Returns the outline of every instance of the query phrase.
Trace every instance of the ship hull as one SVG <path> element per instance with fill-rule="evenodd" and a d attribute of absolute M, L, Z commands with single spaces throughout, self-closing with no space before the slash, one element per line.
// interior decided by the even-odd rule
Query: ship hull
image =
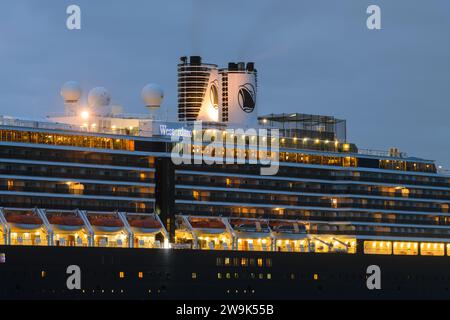
<path fill-rule="evenodd" d="M 0 299 L 115 299 L 164 300 L 227 299 L 234 300 L 247 299 L 270 300 L 323 299 L 450 299 L 450 259 L 446 257 L 394 256 L 351 254 L 313 254 L 305 253 L 181 250 L 90 248 L 0 246 L 0 253 L 4 259 L 0 265 Z M 373 265 L 379 266 L 381 289 L 367 289 L 367 268 Z M 69 290 L 67 283 L 70 276 L 75 275 L 68 270 L 69 266 L 78 266 L 80 271 L 80 289 Z"/>

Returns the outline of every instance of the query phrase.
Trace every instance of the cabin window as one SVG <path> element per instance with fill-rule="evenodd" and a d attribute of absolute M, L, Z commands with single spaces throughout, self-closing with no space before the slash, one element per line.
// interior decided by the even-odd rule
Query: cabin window
<path fill-rule="evenodd" d="M 420 254 L 426 256 L 444 256 L 445 254 L 445 247 L 443 243 L 421 243 L 420 246 Z"/>
<path fill-rule="evenodd" d="M 367 254 L 392 254 L 392 243 L 389 241 L 364 241 L 364 253 Z"/>
<path fill-rule="evenodd" d="M 394 242 L 393 246 L 393 250 L 395 255 L 418 255 L 418 244 L 415 242 Z"/>
<path fill-rule="evenodd" d="M 257 263 L 258 267 L 262 267 L 263 265 L 263 259 L 262 258 L 258 258 L 257 261 Z"/>

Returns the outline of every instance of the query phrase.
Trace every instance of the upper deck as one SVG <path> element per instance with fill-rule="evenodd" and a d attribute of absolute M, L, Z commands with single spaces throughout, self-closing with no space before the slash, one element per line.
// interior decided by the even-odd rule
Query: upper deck
<path fill-rule="evenodd" d="M 154 120 L 144 115 L 132 115 L 98 120 L 91 123 L 62 123 L 68 119 L 53 117 L 62 122 L 29 120 L 0 116 L 0 143 L 10 142 L 24 144 L 60 146 L 131 152 L 170 152 L 170 146 L 178 141 L 191 143 L 193 153 L 212 154 L 216 157 L 228 155 L 229 144 L 219 148 L 217 143 L 231 138 L 236 157 L 241 156 L 247 160 L 253 155 L 259 157 L 257 148 L 260 141 L 260 132 L 247 129 L 238 129 L 218 123 L 202 123 L 198 128 L 198 123 L 186 122 L 171 122 Z M 315 165 L 353 167 L 445 175 L 445 172 L 438 172 L 434 161 L 415 157 L 409 157 L 397 150 L 379 151 L 360 149 L 354 144 L 346 142 L 345 121 L 330 117 L 294 114 L 289 116 L 283 115 L 273 115 L 260 118 L 261 129 L 279 129 L 280 135 L 275 142 L 273 137 L 267 141 L 268 153 L 273 160 L 279 161 L 282 165 L 290 162 Z M 215 141 L 218 152 L 211 151 L 211 141 Z M 209 143 L 201 139 L 207 134 L 210 139 Z M 97 125 L 100 121 L 110 125 Z"/>

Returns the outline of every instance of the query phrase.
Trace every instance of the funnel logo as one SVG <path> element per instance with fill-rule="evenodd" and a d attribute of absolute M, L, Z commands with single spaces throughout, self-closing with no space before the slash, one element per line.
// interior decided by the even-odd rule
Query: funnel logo
<path fill-rule="evenodd" d="M 216 109 L 218 109 L 219 105 L 219 99 L 218 86 L 218 82 L 217 80 L 211 85 L 210 90 L 210 101 L 212 106 Z"/>
<path fill-rule="evenodd" d="M 255 89 L 253 85 L 249 83 L 246 83 L 239 88 L 238 97 L 238 102 L 241 108 L 244 112 L 249 113 L 253 112 L 253 111 L 255 107 L 255 100 L 256 96 Z"/>

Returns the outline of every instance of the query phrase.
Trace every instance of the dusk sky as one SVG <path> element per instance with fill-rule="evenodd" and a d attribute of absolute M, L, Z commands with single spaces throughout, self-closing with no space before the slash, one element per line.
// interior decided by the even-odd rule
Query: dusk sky
<path fill-rule="evenodd" d="M 176 66 L 181 55 L 202 55 L 204 61 L 224 66 L 231 61 L 254 61 L 258 70 L 258 106 L 260 114 L 294 112 L 330 115 L 347 119 L 348 139 L 360 147 L 384 150 L 394 146 L 411 155 L 435 160 L 450 169 L 450 2 L 441 0 L 353 0 L 275 1 L 271 0 L 243 1 L 180 0 L 176 1 L 38 0 L 4 1 L 0 2 L 0 114 L 42 119 L 46 114 L 64 111 L 58 90 L 66 80 L 76 80 L 82 84 L 85 96 L 93 86 L 104 86 L 111 92 L 114 103 L 122 105 L 128 113 L 146 113 L 139 93 L 147 82 L 156 82 L 164 88 L 166 97 L 163 107 L 175 116 L 177 105 Z M 69 31 L 66 27 L 66 7 L 71 4 L 80 5 L 82 12 L 82 30 Z M 371 4 L 380 5 L 382 15 L 382 30 L 368 30 L 366 26 L 367 8 Z"/>

